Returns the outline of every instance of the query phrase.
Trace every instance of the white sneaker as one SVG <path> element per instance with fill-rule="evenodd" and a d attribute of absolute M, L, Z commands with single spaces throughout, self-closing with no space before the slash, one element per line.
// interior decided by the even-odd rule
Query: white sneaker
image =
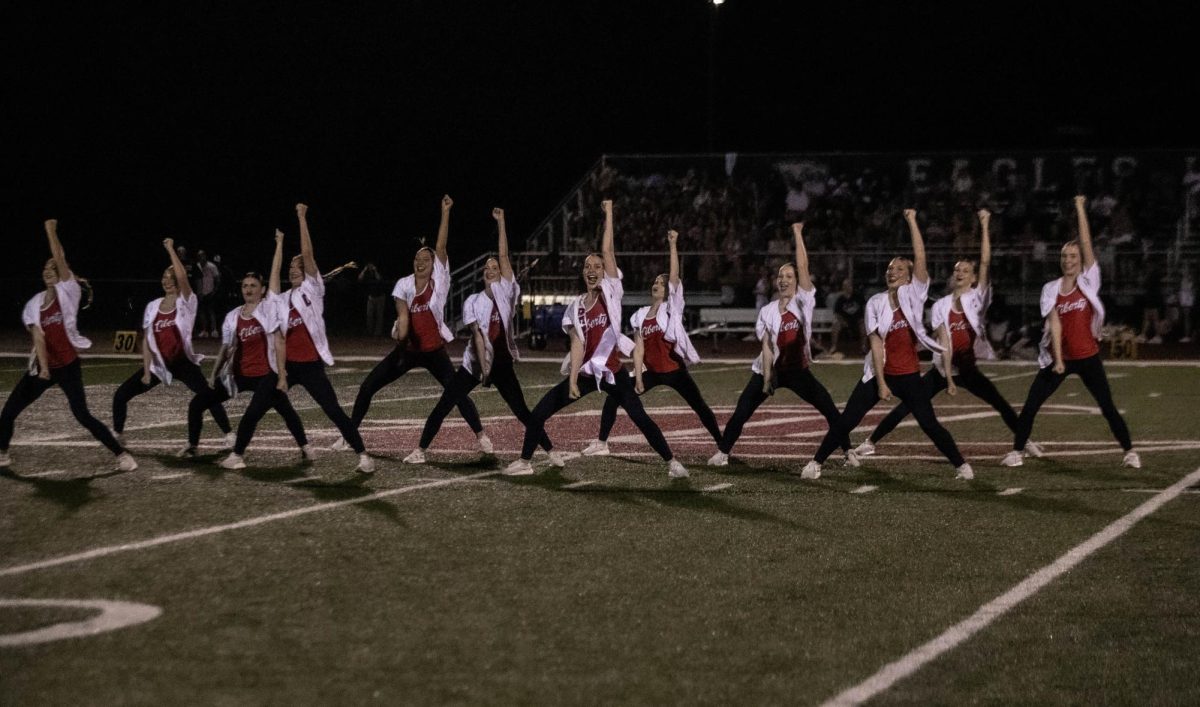
<path fill-rule="evenodd" d="M 138 467 L 136 460 L 127 452 L 123 452 L 116 457 L 116 469 L 123 472 L 135 471 Z"/>
<path fill-rule="evenodd" d="M 1141 463 L 1139 454 L 1133 450 L 1129 450 L 1124 456 L 1123 465 L 1130 468 L 1137 469 L 1141 469 Z"/>
<path fill-rule="evenodd" d="M 502 473 L 507 476 L 522 476 L 533 475 L 535 472 L 530 460 L 518 458 L 509 465 Z"/>
<path fill-rule="evenodd" d="M 231 453 L 218 464 L 223 468 L 234 470 L 245 469 L 246 465 L 243 456 L 235 453 Z"/>
<path fill-rule="evenodd" d="M 311 444 L 305 444 L 300 449 L 302 461 L 311 462 L 315 459 L 315 450 Z"/>
<path fill-rule="evenodd" d="M 359 455 L 359 461 L 355 471 L 364 474 L 369 475 L 375 473 L 375 465 L 373 459 L 365 452 Z"/>
<path fill-rule="evenodd" d="M 8 468 L 11 464 L 11 457 L 7 451 L 0 451 L 0 468 Z"/>
<path fill-rule="evenodd" d="M 344 438 L 338 438 L 334 443 L 329 446 L 330 450 L 338 452 L 348 451 L 352 448 Z"/>
<path fill-rule="evenodd" d="M 424 464 L 426 461 L 426 457 L 423 449 L 417 448 L 410 453 L 410 454 L 403 458 L 402 463 L 409 464 Z"/>
<path fill-rule="evenodd" d="M 850 450 L 845 453 L 845 466 L 852 468 L 857 468 L 861 467 L 861 461 L 856 450 Z"/>
<path fill-rule="evenodd" d="M 583 456 L 606 456 L 611 455 L 607 441 L 597 439 L 590 442 L 581 452 Z"/>
<path fill-rule="evenodd" d="M 859 457 L 869 456 L 875 454 L 876 449 L 873 443 L 869 439 L 866 440 L 853 450 L 853 453 Z"/>
<path fill-rule="evenodd" d="M 723 452 L 719 451 L 711 457 L 707 462 L 707 466 L 720 467 L 728 466 L 729 455 Z"/>
<path fill-rule="evenodd" d="M 196 447 L 188 445 L 177 453 L 176 457 L 180 459 L 191 459 L 196 457 L 198 453 Z"/>
<path fill-rule="evenodd" d="M 494 450 L 494 447 L 492 442 L 485 432 L 480 432 L 477 436 L 480 451 L 486 454 L 492 454 Z"/>
<path fill-rule="evenodd" d="M 685 467 L 676 459 L 672 459 L 669 463 L 668 472 L 669 477 L 673 479 L 684 478 L 689 478 L 689 473 Z"/>
<path fill-rule="evenodd" d="M 1014 450 L 1010 450 L 1000 462 L 1002 466 L 1011 467 L 1018 467 L 1023 465 L 1023 456 L 1021 452 Z"/>
<path fill-rule="evenodd" d="M 815 480 L 820 478 L 822 469 L 822 465 L 814 460 L 810 460 L 805 466 L 800 473 L 800 477 L 803 479 Z"/>
<path fill-rule="evenodd" d="M 970 464 L 965 462 L 960 466 L 956 468 L 956 479 L 971 480 L 974 478 L 974 473 Z"/>
<path fill-rule="evenodd" d="M 1024 456 L 1038 458 L 1043 458 L 1045 454 L 1042 448 L 1036 443 L 1032 441 L 1027 441 L 1024 450 Z"/>
<path fill-rule="evenodd" d="M 223 443 L 222 450 L 228 449 L 232 450 L 236 442 L 236 432 L 232 431 L 224 435 L 222 445 Z"/>
<path fill-rule="evenodd" d="M 566 464 L 566 460 L 562 454 L 556 450 L 551 450 L 548 454 L 549 463 L 553 466 L 559 468 L 564 468 Z"/>

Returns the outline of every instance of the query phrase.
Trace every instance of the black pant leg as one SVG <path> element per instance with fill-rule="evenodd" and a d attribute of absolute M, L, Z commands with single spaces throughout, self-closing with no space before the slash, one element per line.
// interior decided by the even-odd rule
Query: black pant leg
<path fill-rule="evenodd" d="M 251 399 L 243 414 L 237 430 L 237 438 L 233 450 L 235 454 L 242 455 L 248 446 L 259 422 L 269 409 L 275 406 L 276 400 L 278 377 L 273 371 L 268 374 L 254 378 L 238 378 L 237 382 L 239 389 L 252 391 Z"/>
<path fill-rule="evenodd" d="M 198 445 L 202 430 L 204 410 L 208 410 L 222 432 L 226 434 L 232 429 L 221 401 L 217 400 L 213 390 L 204 376 L 200 366 L 185 359 L 171 365 L 170 370 L 175 379 L 183 383 L 193 394 L 188 406 L 187 418 L 188 422 L 188 443 L 192 448 Z"/>
<path fill-rule="evenodd" d="M 667 384 L 675 390 L 688 404 L 696 414 L 702 425 L 719 446 L 722 440 L 722 433 L 715 415 L 705 400 L 696 383 L 686 368 L 682 367 L 680 369 L 667 375 Z M 645 382 L 648 390 L 649 383 Z"/>
<path fill-rule="evenodd" d="M 640 399 L 634 390 L 634 384 L 632 376 L 618 372 L 615 377 L 615 382 L 611 384 L 605 382 L 602 387 L 611 397 L 617 397 L 620 405 L 645 437 L 655 451 L 666 461 L 670 461 L 674 457 L 660 429 L 645 411 Z"/>
<path fill-rule="evenodd" d="M 876 427 L 869 438 L 872 443 L 877 443 L 893 431 L 903 419 L 910 414 L 910 407 L 901 400 Z M 932 368 L 921 378 L 931 399 L 940 392 L 948 387 L 948 381 L 940 374 L 936 368 Z"/>
<path fill-rule="evenodd" d="M 77 358 L 73 363 L 52 371 L 51 376 L 67 397 L 70 409 L 76 420 L 100 442 L 114 454 L 120 454 L 125 451 L 115 438 L 109 428 L 93 416 L 88 409 L 80 362 Z"/>
<path fill-rule="evenodd" d="M 960 369 L 960 374 L 956 379 L 956 383 L 997 410 L 1005 424 L 1015 433 L 1018 427 L 1018 416 L 1006 399 L 1002 396 L 991 380 L 975 366 Z"/>
<path fill-rule="evenodd" d="M 423 365 L 445 389 L 448 384 L 454 373 L 454 367 L 445 348 L 422 355 Z M 460 398 L 456 402 L 457 409 L 474 433 L 479 434 L 483 429 L 476 406 L 468 395 Z"/>
<path fill-rule="evenodd" d="M 521 459 L 531 460 L 540 438 L 544 435 L 544 429 L 546 421 L 560 410 L 575 402 L 570 396 L 570 389 L 569 378 L 566 378 L 547 392 L 537 404 L 531 413 L 523 441 Z M 594 378 L 580 375 L 577 380 L 581 399 L 596 389 L 596 383 Z"/>
<path fill-rule="evenodd" d="M 874 378 L 865 382 L 860 380 L 852 392 L 845 408 L 839 417 L 837 423 L 831 427 L 820 444 L 814 458 L 818 463 L 822 463 L 841 445 L 843 440 L 848 439 L 850 432 L 855 429 L 865 416 L 879 400 L 878 393 L 878 382 Z"/>
<path fill-rule="evenodd" d="M 1018 425 L 1014 437 L 1013 450 L 1022 452 L 1031 434 L 1037 412 L 1044 403 L 1055 391 L 1066 377 L 1066 373 L 1060 375 L 1053 371 L 1053 366 L 1047 366 L 1039 370 L 1032 383 L 1018 420 Z"/>
<path fill-rule="evenodd" d="M 931 401 L 928 388 L 916 374 L 900 376 L 887 376 L 885 379 L 889 387 L 908 407 L 921 429 L 930 438 L 941 453 L 957 468 L 965 462 L 952 436 L 937 419 Z"/>
<path fill-rule="evenodd" d="M 1126 452 L 1132 449 L 1131 435 L 1124 420 L 1112 399 L 1111 391 L 1099 354 L 1078 362 L 1078 372 L 1086 387 L 1098 404 L 1115 438 Z"/>
<path fill-rule="evenodd" d="M 334 389 L 326 374 L 324 361 L 318 361 L 303 363 L 288 363 L 287 368 L 290 384 L 295 376 L 294 383 L 304 387 L 330 421 L 334 423 L 343 437 L 358 454 L 365 453 L 365 445 L 357 428 L 341 407 Z"/>
<path fill-rule="evenodd" d="M 811 370 L 806 368 L 799 372 L 785 375 L 781 381 L 786 387 L 792 390 L 803 400 L 818 410 L 827 421 L 828 426 L 832 428 L 840 418 L 841 414 L 825 386 L 812 374 Z M 845 437 L 841 442 L 841 447 L 845 452 L 850 449 L 849 437 Z"/>
<path fill-rule="evenodd" d="M 396 380 L 413 367 L 410 358 L 413 354 L 406 355 L 406 351 L 399 346 L 395 346 L 372 370 L 360 385 L 352 411 L 351 420 L 355 428 L 359 428 L 368 411 L 373 397 L 378 391 Z"/>
<path fill-rule="evenodd" d="M 119 434 L 123 432 L 127 418 L 127 408 L 130 400 L 156 387 L 160 382 L 158 378 L 152 374 L 148 384 L 142 382 L 144 368 L 139 368 L 126 379 L 115 392 L 112 401 L 112 411 L 113 429 Z"/>
<path fill-rule="evenodd" d="M 428 449 L 439 430 L 445 418 L 451 409 L 457 405 L 460 399 L 469 395 L 480 381 L 471 373 L 461 366 L 446 383 L 442 394 L 435 406 L 428 416 L 421 435 L 419 446 L 423 450 Z"/>
<path fill-rule="evenodd" d="M 744 426 L 756 409 L 769 397 L 763 392 L 764 378 L 761 373 L 753 373 L 750 379 L 740 395 L 733 415 L 727 422 L 718 447 L 721 452 L 729 454 L 742 432 Z"/>
<path fill-rule="evenodd" d="M 53 386 L 53 381 L 45 380 L 27 372 L 21 378 L 6 401 L 0 415 L 0 451 L 7 451 L 9 447 L 14 430 L 15 420 L 21 412 L 34 402 L 48 389 Z"/>
<path fill-rule="evenodd" d="M 528 426 L 531 414 L 524 397 L 519 381 L 516 376 L 515 369 L 511 360 L 497 365 L 493 365 L 490 378 L 491 382 L 515 416 L 523 425 Z M 544 429 L 538 445 L 548 452 L 554 447 Z"/>

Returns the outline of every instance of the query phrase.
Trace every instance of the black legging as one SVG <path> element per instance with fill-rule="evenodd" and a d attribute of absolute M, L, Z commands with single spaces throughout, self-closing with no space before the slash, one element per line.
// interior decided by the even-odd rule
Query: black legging
<path fill-rule="evenodd" d="M 903 375 L 885 375 L 884 380 L 893 394 L 906 404 L 921 428 L 945 457 L 957 468 L 965 462 L 952 436 L 937 420 L 928 392 L 917 372 Z M 840 418 L 825 437 L 813 459 L 822 464 L 842 440 L 847 439 L 850 432 L 855 429 L 865 416 L 879 401 L 877 380 L 872 380 L 857 383 Z"/>
<path fill-rule="evenodd" d="M 660 429 L 647 414 L 633 388 L 633 379 L 626 371 L 616 373 L 614 383 L 600 382 L 601 389 L 611 397 L 616 397 L 620 405 L 642 433 L 655 451 L 666 461 L 673 459 L 673 454 Z M 530 460 L 540 439 L 544 436 L 545 422 L 557 412 L 576 401 L 570 398 L 569 377 L 546 393 L 533 410 L 526 428 L 521 458 Z M 597 380 L 590 376 L 578 375 L 580 398 L 597 390 Z"/>
<path fill-rule="evenodd" d="M 269 409 L 275 409 L 283 419 L 287 428 L 299 446 L 304 447 L 308 442 L 302 422 L 285 393 L 277 389 L 278 375 L 270 370 L 266 375 L 249 378 L 238 375 L 234 378 L 238 391 L 250 391 L 253 395 L 239 423 L 233 452 L 239 455 L 244 454 L 259 422 Z M 223 402 L 232 396 L 222 385 L 218 385 L 212 395 L 219 402 Z"/>
<path fill-rule="evenodd" d="M 286 369 L 289 386 L 303 386 L 325 414 L 339 430 L 342 436 L 358 454 L 365 453 L 365 445 L 357 429 L 340 405 L 335 391 L 326 374 L 324 361 L 318 360 L 310 362 L 286 362 Z"/>
<path fill-rule="evenodd" d="M 447 352 L 442 348 L 431 352 L 409 351 L 397 345 L 386 357 L 379 362 L 363 381 L 356 397 L 351 419 L 356 428 L 360 426 L 367 413 L 373 397 L 376 392 L 399 378 L 413 368 L 425 368 L 445 388 L 453 375 L 454 369 Z M 477 434 L 483 430 L 476 407 L 468 395 L 456 401 L 459 412 L 472 430 Z"/>
<path fill-rule="evenodd" d="M 200 367 L 185 357 L 181 357 L 168 364 L 168 369 L 176 380 L 181 382 L 194 393 L 188 407 L 188 446 L 197 446 L 201 433 L 203 412 L 207 409 L 222 432 L 227 433 L 231 431 L 230 422 L 222 404 L 214 401 L 213 392 Z M 152 373 L 149 384 L 143 383 L 144 367 L 134 372 L 115 392 L 112 403 L 113 429 L 119 434 L 124 431 L 127 417 L 127 408 L 130 400 L 158 386 L 162 381 Z"/>
<path fill-rule="evenodd" d="M 430 446 L 451 408 L 468 395 L 481 382 L 476 375 L 461 367 L 454 374 L 435 407 L 428 417 L 421 436 L 419 445 L 421 449 L 426 449 Z M 510 410 L 523 425 L 528 425 L 531 414 L 516 376 L 511 358 L 500 358 L 493 363 L 489 379 L 508 406 Z M 537 443 L 547 452 L 552 449 L 552 443 L 544 431 Z"/>
<path fill-rule="evenodd" d="M 704 427 L 719 445 L 721 438 L 721 431 L 715 415 L 704 399 L 698 387 L 686 368 L 682 366 L 676 370 L 668 373 L 643 372 L 644 393 L 658 386 L 664 385 L 674 389 L 696 413 Z M 602 410 L 599 437 L 600 441 L 607 441 L 616 419 L 619 401 L 611 395 L 606 401 Z"/>
<path fill-rule="evenodd" d="M 1100 356 L 1097 354 L 1085 359 L 1065 361 L 1065 372 L 1061 375 L 1054 372 L 1051 365 L 1040 370 L 1032 383 L 1026 400 L 1019 417 L 1014 439 L 1014 450 L 1023 450 L 1032 430 L 1035 417 L 1042 404 L 1051 396 L 1067 376 L 1077 373 L 1099 406 L 1114 436 L 1124 450 L 1129 451 L 1133 446 L 1128 428 L 1114 403 Z"/>
<path fill-rule="evenodd" d="M 1018 418 L 1017 414 L 992 383 L 976 366 L 960 366 L 958 375 L 953 376 L 956 386 L 962 387 L 997 410 L 1005 424 L 1015 433 L 1018 428 Z M 874 443 L 878 442 L 891 432 L 909 413 L 908 406 L 902 401 L 880 422 L 870 436 L 870 441 Z M 922 382 L 931 400 L 948 387 L 947 379 L 935 368 L 931 368 L 922 378 Z"/>
<path fill-rule="evenodd" d="M 805 368 L 797 371 L 786 371 L 778 373 L 776 387 L 789 389 L 815 408 L 825 417 L 831 431 L 841 416 L 829 392 L 814 376 L 809 369 Z M 724 454 L 729 454 L 742 432 L 744 426 L 756 410 L 769 396 L 763 392 L 764 382 L 764 375 L 754 372 L 741 394 L 733 415 L 727 423 L 723 435 L 719 441 L 718 447 Z M 845 451 L 849 449 L 848 437 L 842 437 L 841 446 Z"/>
<path fill-rule="evenodd" d="M 18 382 L 0 412 L 0 451 L 7 451 L 13 435 L 15 421 L 19 414 L 35 401 L 50 387 L 58 385 L 67 398 L 73 417 L 100 442 L 114 454 L 122 454 L 125 450 L 117 441 L 110 430 L 90 413 L 87 405 L 80 360 L 76 360 L 62 367 L 51 369 L 49 381 L 27 372 Z"/>

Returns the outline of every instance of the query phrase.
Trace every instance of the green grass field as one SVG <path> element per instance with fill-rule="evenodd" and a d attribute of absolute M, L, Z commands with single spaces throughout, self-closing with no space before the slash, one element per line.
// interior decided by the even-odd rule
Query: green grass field
<path fill-rule="evenodd" d="M 1200 467 L 1200 367 L 1189 365 L 1109 368 L 1113 390 L 1142 452 L 1143 470 L 1122 468 L 1120 451 L 1079 380 L 1072 379 L 1049 401 L 1033 434 L 1051 456 L 1011 470 L 997 464 L 1012 438 L 997 416 L 967 393 L 937 398 L 938 413 L 976 469 L 976 481 L 963 483 L 914 426 L 902 426 L 858 469 L 845 469 L 834 456 L 817 482 L 789 475 L 810 457 L 826 427 L 822 418 L 785 390 L 762 407 L 724 470 L 703 467 L 714 446 L 673 392 L 656 390 L 643 398 L 693 477 L 675 482 L 622 414 L 610 458 L 572 460 L 566 468 L 514 479 L 497 473 L 518 453 L 521 429 L 492 390 L 474 393 L 498 452 L 482 458 L 461 418 L 451 415 L 425 466 L 402 465 L 439 390 L 423 372 L 381 391 L 362 430 L 380 468 L 373 478 L 355 478 L 353 454 L 324 451 L 305 465 L 274 413 L 264 420 L 241 473 L 218 468 L 218 431 L 206 417 L 204 456 L 197 463 L 173 458 L 183 445 L 186 390 L 160 388 L 132 402 L 126 439 L 142 466 L 133 473 L 111 473 L 111 456 L 71 420 L 60 393 L 51 390 L 18 420 L 11 471 L 0 478 L 0 704 L 721 703 L 820 704 L 902 659 Z M 1200 704 L 1195 652 L 1200 643 L 1200 491 L 1186 490 L 979 629 L 872 696 L 871 704 Z M 161 615 L 134 626 L 31 644 L 16 636 L 97 617 L 95 607 L 9 605 L 15 599 L 113 600 L 159 607 Z M 704 364 L 693 372 L 723 424 L 749 374 L 747 364 Z M 559 448 L 575 452 L 594 436 L 602 397 L 590 394 L 547 428 Z M 93 358 L 84 365 L 92 411 L 107 422 L 114 387 L 136 363 Z M 988 370 L 1010 402 L 1020 406 L 1034 368 L 997 365 Z M 861 370 L 855 365 L 820 365 L 815 369 L 841 407 Z M 558 379 L 556 365 L 525 363 L 519 369 L 530 405 Z M 292 395 L 317 446 L 334 441 L 333 427 L 299 390 Z M 347 408 L 371 363 L 346 363 L 332 377 Z M 22 362 L 5 359 L 0 389 L 12 390 Z M 228 406 L 235 425 L 245 397 Z"/>

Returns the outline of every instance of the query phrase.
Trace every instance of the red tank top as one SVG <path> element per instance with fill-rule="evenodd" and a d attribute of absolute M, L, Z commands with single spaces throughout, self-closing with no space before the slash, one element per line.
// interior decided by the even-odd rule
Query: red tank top
<path fill-rule="evenodd" d="M 267 375 L 270 371 L 266 333 L 257 319 L 253 317 L 247 319 L 238 314 L 236 333 L 238 340 L 238 346 L 236 371 L 239 375 L 250 378 Z"/>
<path fill-rule="evenodd" d="M 505 333 L 503 322 L 501 318 L 497 303 L 493 299 L 489 320 L 488 337 L 493 349 L 493 361 L 507 359 L 511 359 L 511 352 L 509 351 L 507 339 Z"/>
<path fill-rule="evenodd" d="M 905 375 L 919 372 L 919 366 L 916 347 L 917 341 L 915 333 L 905 317 L 901 308 L 896 308 L 893 312 L 892 323 L 885 340 L 885 349 L 886 355 L 884 373 L 888 375 Z"/>
<path fill-rule="evenodd" d="M 641 330 L 644 351 L 643 362 L 648 370 L 655 373 L 669 373 L 680 369 L 680 364 L 672 344 L 665 339 L 665 333 L 657 321 L 657 317 L 643 319 Z"/>
<path fill-rule="evenodd" d="M 1081 290 L 1076 286 L 1068 295 L 1058 294 L 1055 305 L 1061 322 L 1063 359 L 1067 361 L 1085 359 L 1095 355 L 1099 352 L 1099 346 L 1092 332 L 1091 325 L 1093 314 L 1093 307 Z"/>
<path fill-rule="evenodd" d="M 157 348 L 164 363 L 168 364 L 175 361 L 183 355 L 183 345 L 181 335 L 176 322 L 177 309 L 165 313 L 161 311 L 156 312 L 152 325 L 152 330 Z"/>
<path fill-rule="evenodd" d="M 288 326 L 286 336 L 286 361 L 301 363 L 317 361 L 319 356 L 307 327 L 298 311 L 293 305 L 289 310 Z"/>
<path fill-rule="evenodd" d="M 776 344 L 779 356 L 775 363 L 776 370 L 799 370 L 808 367 L 800 321 L 791 311 L 785 311 L 781 319 L 780 330 L 776 339 Z"/>
<path fill-rule="evenodd" d="M 39 323 L 43 333 L 47 354 L 47 360 L 48 366 L 51 370 L 63 367 L 72 363 L 79 357 L 67 334 L 60 304 L 57 298 L 50 306 L 41 309 Z"/>
<path fill-rule="evenodd" d="M 604 334 L 609 327 L 609 320 L 606 306 L 602 293 L 593 305 L 584 313 L 583 320 L 585 335 L 585 347 L 584 362 L 589 361 L 593 357 L 603 338 Z M 620 347 L 614 344 L 613 348 L 606 362 L 606 368 L 615 374 L 620 369 Z"/>
<path fill-rule="evenodd" d="M 974 345 L 977 334 L 964 313 L 955 311 L 951 308 L 947 323 L 951 337 L 952 349 L 952 361 L 955 366 L 969 366 L 975 364 Z"/>
<path fill-rule="evenodd" d="M 431 303 L 433 292 L 433 282 L 431 278 L 427 286 L 408 303 L 409 315 L 409 325 L 408 342 L 409 348 L 424 352 L 436 351 L 445 345 L 431 307 Z"/>

